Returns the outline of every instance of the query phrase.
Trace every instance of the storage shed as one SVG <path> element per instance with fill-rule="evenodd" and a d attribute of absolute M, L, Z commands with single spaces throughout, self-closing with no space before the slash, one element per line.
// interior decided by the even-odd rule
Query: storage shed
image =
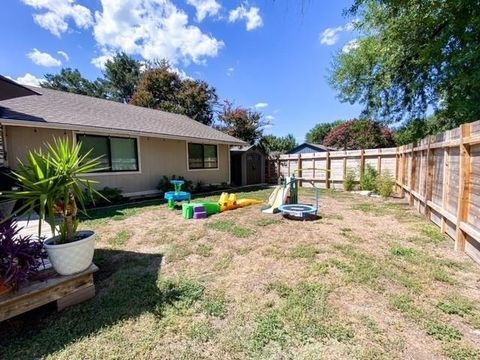
<path fill-rule="evenodd" d="M 239 186 L 256 184 L 265 183 L 265 167 L 266 155 L 257 145 L 251 145 L 247 146 L 232 146 L 230 150 L 231 166 L 231 180 L 232 184 Z"/>

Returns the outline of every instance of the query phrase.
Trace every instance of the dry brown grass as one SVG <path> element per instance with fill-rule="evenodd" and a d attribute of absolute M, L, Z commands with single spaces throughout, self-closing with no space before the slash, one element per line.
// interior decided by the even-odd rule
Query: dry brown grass
<path fill-rule="evenodd" d="M 479 357 L 480 317 L 479 266 L 465 255 L 453 251 L 452 242 L 442 236 L 423 219 L 397 200 L 387 201 L 325 191 L 321 201 L 321 220 L 299 222 L 261 213 L 258 205 L 219 214 L 204 220 L 183 220 L 179 211 L 169 211 L 164 204 L 129 210 L 126 214 L 85 223 L 85 227 L 94 227 L 100 237 L 96 259 L 101 268 L 97 282 L 99 293 L 95 299 L 58 315 L 38 313 L 34 330 L 22 341 L 36 343 L 27 351 L 20 341 L 4 345 L 5 356 L 66 358 L 225 359 L 263 358 L 280 359 L 443 359 L 473 359 Z M 121 316 L 116 316 L 123 304 L 107 303 L 101 299 L 120 297 L 146 297 L 167 291 L 162 283 L 171 280 L 170 289 L 180 286 L 178 298 L 161 297 L 155 304 L 142 304 L 141 311 L 135 311 L 133 303 Z M 80 322 L 64 320 L 84 316 L 84 322 L 95 321 L 94 311 L 107 311 L 112 320 L 82 331 Z M 146 284 L 153 279 L 154 288 L 117 291 L 118 281 Z M 50 335 L 70 331 L 77 335 L 49 344 L 41 344 Z M 301 196 L 304 201 L 313 202 L 312 193 L 303 189 Z M 267 198 L 269 189 L 244 196 Z M 19 319 L 16 324 L 21 330 L 25 320 Z M 153 261 L 156 257 L 163 256 L 159 262 Z"/>

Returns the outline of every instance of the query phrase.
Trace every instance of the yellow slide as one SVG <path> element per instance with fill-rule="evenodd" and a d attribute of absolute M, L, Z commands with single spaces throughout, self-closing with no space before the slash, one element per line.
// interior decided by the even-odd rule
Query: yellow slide
<path fill-rule="evenodd" d="M 270 213 L 272 214 L 276 212 L 279 206 L 283 205 L 286 201 L 287 191 L 284 191 L 284 186 L 276 186 L 273 191 L 268 200 L 267 207 L 261 211 L 265 213 Z"/>

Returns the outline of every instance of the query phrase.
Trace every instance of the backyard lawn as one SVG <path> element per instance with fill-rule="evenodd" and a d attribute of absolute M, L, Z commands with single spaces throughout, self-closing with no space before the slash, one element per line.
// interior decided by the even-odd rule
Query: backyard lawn
<path fill-rule="evenodd" d="M 214 215 L 206 220 L 183 220 L 180 211 L 169 211 L 166 205 L 153 204 L 92 213 L 92 219 L 82 223 L 82 227 L 96 230 L 99 236 L 94 262 L 101 268 L 96 277 L 97 297 L 60 313 L 48 306 L 0 324 L 0 359 L 48 358 L 53 359 L 247 359 L 476 359 L 480 357 L 480 267 L 464 254 L 453 252 L 453 242 L 399 200 L 384 201 L 340 192 L 322 191 L 320 220 L 306 222 L 290 221 L 275 215 L 262 214 L 258 205 Z M 271 188 L 239 194 L 239 197 L 268 198 Z M 300 198 L 313 203 L 313 192 L 302 188 Z"/>

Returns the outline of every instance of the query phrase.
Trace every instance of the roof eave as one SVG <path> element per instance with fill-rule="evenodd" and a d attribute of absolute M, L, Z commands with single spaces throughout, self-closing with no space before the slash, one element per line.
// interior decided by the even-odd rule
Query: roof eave
<path fill-rule="evenodd" d="M 239 145 L 243 146 L 248 143 L 238 139 L 230 141 L 226 140 L 221 140 L 209 138 L 195 137 L 158 133 L 138 131 L 110 128 L 90 126 L 81 126 L 63 123 L 41 122 L 22 120 L 0 118 L 0 124 L 15 126 L 55 129 L 69 130 L 79 132 L 88 132 L 86 131 L 94 132 L 124 135 L 135 136 L 152 137 L 165 139 L 189 141 L 199 141 L 218 144 L 235 145 Z"/>

